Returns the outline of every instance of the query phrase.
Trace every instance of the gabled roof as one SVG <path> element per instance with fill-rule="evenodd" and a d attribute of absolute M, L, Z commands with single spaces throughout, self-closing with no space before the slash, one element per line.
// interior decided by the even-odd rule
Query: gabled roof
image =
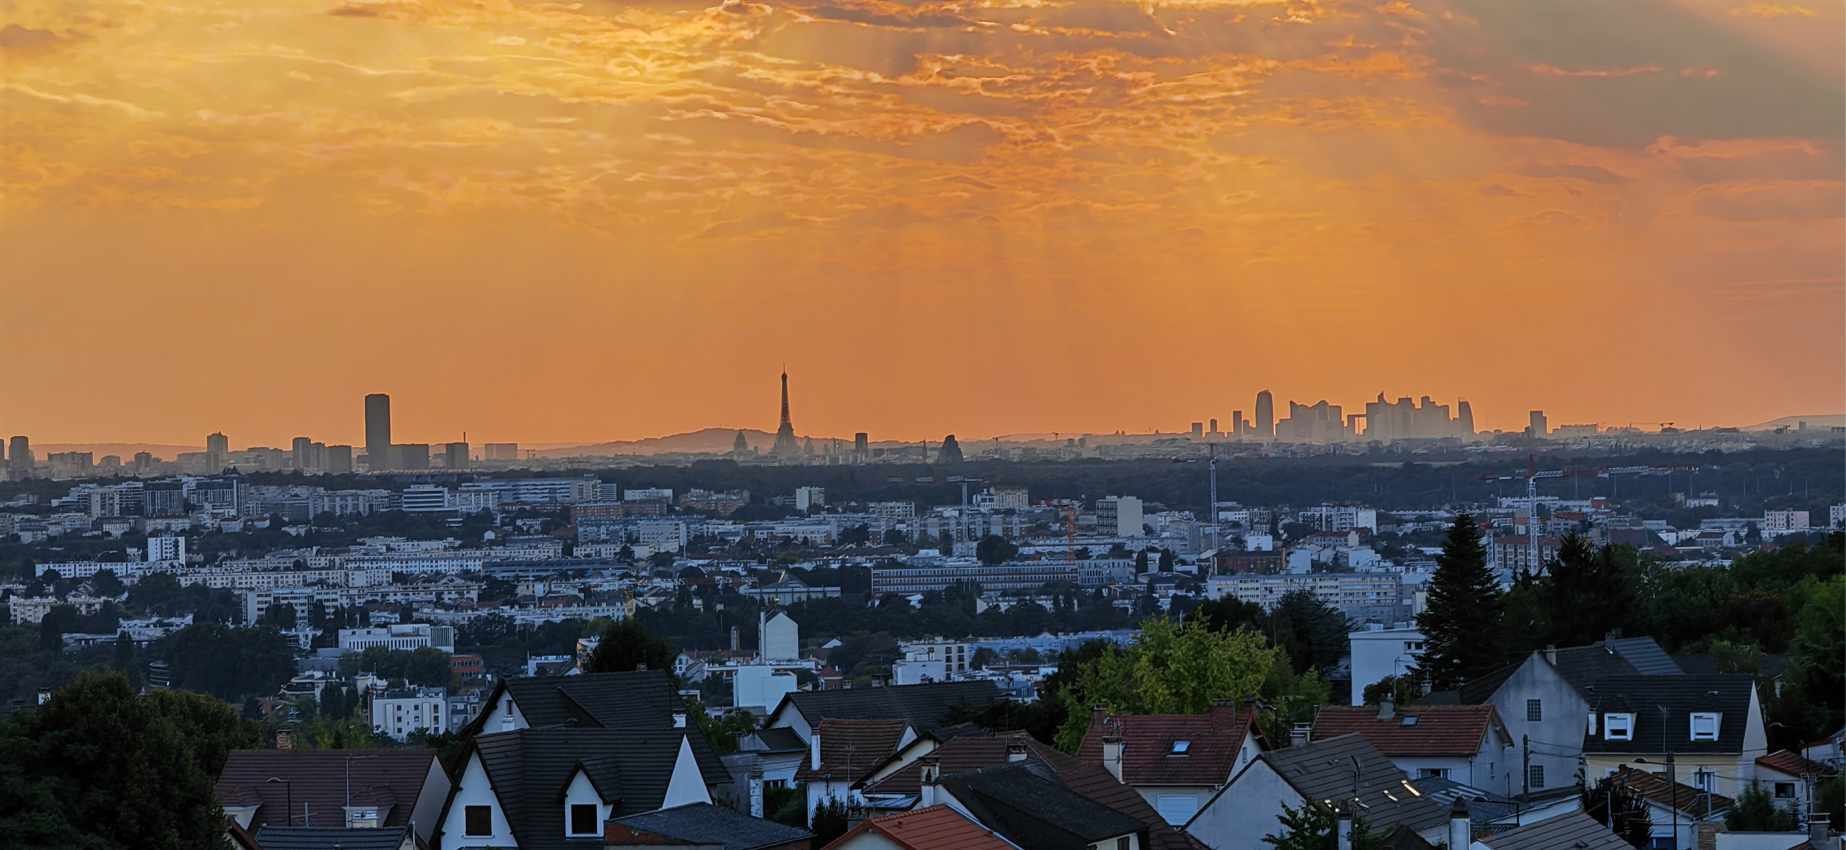
<path fill-rule="evenodd" d="M 1229 780 L 1237 766 L 1238 755 L 1255 726 L 1255 711 L 1240 711 L 1231 706 L 1216 706 L 1206 715 L 1128 715 L 1103 718 L 1100 713 L 1094 716 L 1076 753 L 1079 759 L 1094 764 L 1102 764 L 1102 738 L 1112 735 L 1122 738 L 1122 780 L 1130 785 L 1221 785 Z"/>
<path fill-rule="evenodd" d="M 927 753 L 927 757 L 937 760 L 940 775 L 947 776 L 1004 763 L 1007 759 L 1008 743 L 1011 738 L 1024 738 L 1023 734 L 1017 736 L 992 735 L 962 736 L 941 742 Z M 864 793 L 874 795 L 908 796 L 920 793 L 921 758 L 912 761 L 884 777 L 866 782 L 860 786 Z M 873 767 L 873 772 L 895 759 L 905 758 L 903 753 L 894 753 L 882 763 Z"/>
<path fill-rule="evenodd" d="M 1002 694 L 992 681 L 978 680 L 934 683 L 892 687 L 796 692 L 787 695 L 774 714 L 779 715 L 791 708 L 800 712 L 809 724 L 817 724 L 824 719 L 903 719 L 919 732 L 933 732 L 943 727 L 942 719 L 952 707 L 963 704 L 979 707 L 989 706 Z"/>
<path fill-rule="evenodd" d="M 811 760 L 804 760 L 796 774 L 798 781 L 812 781 L 831 776 L 832 781 L 855 782 L 886 760 L 902 743 L 909 724 L 901 719 L 828 719 L 821 722 L 814 732 L 819 738 L 821 762 L 819 768 L 814 768 Z"/>
<path fill-rule="evenodd" d="M 464 737 L 481 734 L 501 699 L 510 694 L 521 715 L 531 728 L 604 728 L 638 730 L 674 729 L 674 714 L 687 712 L 670 673 L 664 670 L 636 671 L 548 677 L 523 677 L 500 680 L 482 706 L 481 712 L 460 732 Z M 720 756 L 700 731 L 691 736 L 692 750 L 710 786 L 731 781 Z"/>
<path fill-rule="evenodd" d="M 568 786 L 579 771 L 586 772 L 603 802 L 611 804 L 614 818 L 657 810 L 665 799 L 687 730 L 559 729 L 531 729 L 477 736 L 469 741 L 462 754 L 462 764 L 477 754 L 520 848 L 575 847 L 566 837 L 563 800 Z"/>
<path fill-rule="evenodd" d="M 436 751 L 427 749 L 369 750 L 234 750 L 229 755 L 215 787 L 222 805 L 233 806 L 259 805 L 248 827 L 254 833 L 267 825 L 290 826 L 287 809 L 292 808 L 293 826 L 344 828 L 349 787 L 354 805 L 392 804 L 383 825 L 396 826 L 407 824 L 427 778 L 436 766 Z M 305 823 L 302 817 L 304 806 L 309 816 Z M 273 777 L 284 781 L 268 782 Z"/>
<path fill-rule="evenodd" d="M 1597 642 L 1594 646 L 1610 648 L 1630 663 L 1643 675 L 1680 675 L 1684 672 L 1652 637 L 1637 637 L 1633 638 L 1613 638 Z"/>
<path fill-rule="evenodd" d="M 1420 832 L 1448 821 L 1448 813 L 1417 791 L 1402 772 L 1360 734 L 1348 734 L 1304 745 L 1269 751 L 1258 758 L 1306 799 L 1330 806 L 1336 802 L 1358 799 L 1363 815 L 1376 831 L 1402 823 Z M 1220 796 L 1236 788 L 1234 783 L 1219 791 Z"/>
<path fill-rule="evenodd" d="M 1607 827 L 1581 812 L 1571 812 L 1499 834 L 1481 837 L 1478 841 L 1495 850 L 1633 850 L 1630 846 Z"/>
<path fill-rule="evenodd" d="M 947 805 L 938 805 L 894 815 L 866 820 L 827 847 L 839 847 L 858 835 L 869 832 L 884 838 L 903 850 L 1019 850 L 1016 846 Z"/>
<path fill-rule="evenodd" d="M 1741 753 L 1755 680 L 1746 674 L 1718 674 L 1714 675 L 1642 676 L 1611 677 L 1597 680 L 1586 693 L 1591 711 L 1600 715 L 1612 712 L 1634 714 L 1634 728 L 1631 740 L 1608 740 L 1603 737 L 1603 724 L 1599 721 L 1595 734 L 1585 734 L 1585 753 L 1644 753 L 1671 752 L 1680 754 Z M 1695 712 L 1721 712 L 1718 741 L 1691 741 L 1689 716 Z"/>
<path fill-rule="evenodd" d="M 1092 843 L 1106 838 L 1144 832 L 1147 824 L 1072 791 L 1056 779 L 1056 771 L 1042 761 L 1026 759 L 941 778 L 941 788 L 951 794 L 977 821 L 1025 850 L 1086 850 Z"/>
<path fill-rule="evenodd" d="M 655 836 L 687 844 L 719 846 L 726 850 L 755 850 L 810 838 L 813 834 L 807 830 L 743 814 L 727 808 L 706 803 L 696 803 L 610 820 L 605 831 L 605 840 L 609 845 L 622 846 L 617 840 L 618 830 L 607 827 L 619 827 L 643 834 L 635 844 L 654 846 L 664 842 L 646 840 L 645 836 Z"/>
<path fill-rule="evenodd" d="M 1797 752 L 1782 750 L 1757 758 L 1756 763 L 1759 767 L 1766 768 L 1793 777 L 1799 777 L 1805 774 L 1810 774 L 1820 777 L 1829 777 L 1837 773 L 1835 769 L 1823 764 L 1809 760 Z"/>
<path fill-rule="evenodd" d="M 255 836 L 257 844 L 264 850 L 357 850 L 400 850 L 407 840 L 408 826 L 397 826 L 374 828 L 341 828 L 264 826 Z"/>
<path fill-rule="evenodd" d="M 1694 817 L 1701 817 L 1730 808 L 1734 801 L 1730 798 L 1679 782 L 1669 782 L 1664 775 L 1651 773 L 1623 765 L 1610 780 L 1612 784 L 1628 788 L 1666 809 L 1678 808 L 1681 812 Z"/>
<path fill-rule="evenodd" d="M 1313 723 L 1312 738 L 1323 739 L 1356 732 L 1387 756 L 1474 756 L 1485 746 L 1489 730 L 1498 727 L 1505 736 L 1494 705 L 1483 705 L 1410 705 L 1394 710 L 1391 717 L 1381 718 L 1380 708 L 1373 706 L 1325 706 L 1320 709 Z"/>
<path fill-rule="evenodd" d="M 743 742 L 748 742 L 753 747 L 760 744 L 760 748 L 749 750 L 754 752 L 771 753 L 803 752 L 809 749 L 795 730 L 787 728 L 758 728 L 740 740 L 740 749 L 744 749 Z"/>

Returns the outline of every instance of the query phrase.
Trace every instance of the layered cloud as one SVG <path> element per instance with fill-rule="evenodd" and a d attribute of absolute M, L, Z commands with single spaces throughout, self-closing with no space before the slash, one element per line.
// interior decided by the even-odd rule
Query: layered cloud
<path fill-rule="evenodd" d="M 1526 405 L 1562 408 L 1561 418 L 1621 419 L 1671 406 L 1718 419 L 1728 408 L 1651 382 L 1549 377 L 1509 386 L 1501 321 L 1533 322 L 1555 351 L 1622 357 L 1636 370 L 1678 371 L 1677 334 L 1698 332 L 1744 386 L 1739 420 L 1841 407 L 1841 339 L 1838 286 L 1771 287 L 1740 317 L 1734 295 L 1742 281 L 1841 279 L 1841 99 L 1838 8 L 1744 3 L 1186 2 L 800 0 L 786 3 L 223 2 L 161 5 L 13 0 L 1 8 L 0 245 L 20 260 L 14 302 L 41 315 L 69 309 L 77 292 L 101 310 L 154 297 L 140 317 L 171 327 L 207 323 L 250 345 L 238 327 L 290 314 L 306 287 L 322 302 L 305 316 L 342 346 L 318 356 L 333 376 L 382 360 L 386 371 L 310 389 L 337 400 L 360 383 L 434 384 L 450 420 L 469 410 L 462 381 L 430 368 L 445 361 L 532 399 L 570 392 L 604 370 L 595 328 L 656 352 L 700 340 L 676 362 L 729 392 L 763 379 L 733 363 L 790 359 L 837 387 L 864 385 L 921 363 L 966 381 L 946 406 L 834 398 L 814 430 L 991 431 L 1158 426 L 1218 414 L 1263 385 L 1307 397 L 1415 391 L 1470 396 L 1488 422 L 1512 425 Z M 529 438 L 630 437 L 749 414 L 645 367 L 622 381 L 673 409 L 670 414 L 585 398 L 549 422 L 525 413 L 490 414 L 491 429 L 551 429 Z M 500 330 L 495 346 L 467 346 L 432 325 L 501 322 L 517 303 L 565 331 Z M 5 392 L 9 408 L 43 409 L 82 366 L 59 363 Z M 225 378 L 191 334 L 173 343 L 188 393 Z M 1150 388 L 1147 420 L 1093 394 L 1095 381 Z M 507 341 L 571 368 L 528 374 L 494 353 Z M 1777 359 L 1826 364 L 1810 381 L 1763 379 Z M 81 405 L 34 420 L 51 429 L 79 428 Z M 251 428 L 282 428 L 275 406 L 248 414 Z M 1779 321 L 1794 329 L 1765 347 L 1749 341 Z M 31 324 L 27 344 L 51 345 L 56 332 Z M 100 240 L 154 255 L 93 250 Z"/>

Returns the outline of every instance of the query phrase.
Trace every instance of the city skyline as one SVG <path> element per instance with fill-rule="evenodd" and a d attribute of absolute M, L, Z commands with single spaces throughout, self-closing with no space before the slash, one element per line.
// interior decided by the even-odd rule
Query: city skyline
<path fill-rule="evenodd" d="M 921 440 L 958 435 L 1170 429 L 1244 408 L 1252 394 L 1357 405 L 1383 391 L 1472 401 L 1480 428 L 1520 429 L 1532 408 L 1559 422 L 1737 424 L 1846 411 L 1846 228 L 1842 228 L 1843 11 L 1838 4 L 1644 2 L 1578 5 L 1177 0 L 920 7 L 882 1 L 596 7 L 224 4 L 200 8 L 83 7 L 29 0 L 0 13 L 9 82 L 0 88 L 8 340 L 20 363 L 0 385 L 0 429 L 56 443 L 129 439 L 191 444 L 215 429 L 278 445 L 306 432 L 358 444 L 349 400 L 385 388 L 401 399 L 397 429 L 410 438 L 549 442 L 633 438 L 715 427 L 764 427 L 776 369 L 786 360 L 805 432 Z"/>

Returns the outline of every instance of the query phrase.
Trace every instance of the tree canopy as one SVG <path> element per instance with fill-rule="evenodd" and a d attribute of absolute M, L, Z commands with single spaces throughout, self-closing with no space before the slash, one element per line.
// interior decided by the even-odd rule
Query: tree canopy
<path fill-rule="evenodd" d="M 1063 696 L 1069 713 L 1056 743 L 1062 748 L 1073 752 L 1085 732 L 1091 705 L 1102 705 L 1117 714 L 1203 714 L 1215 699 L 1239 699 L 1260 692 L 1282 654 L 1261 635 L 1246 630 L 1214 631 L 1198 619 L 1182 625 L 1158 618 L 1145 621 L 1134 641 L 1125 649 L 1106 644 L 1094 657 L 1082 661 Z"/>
<path fill-rule="evenodd" d="M 1449 690 L 1498 668 L 1505 660 L 1503 603 L 1497 579 L 1487 564 L 1487 555 L 1473 517 L 1463 512 L 1456 517 L 1446 537 L 1429 589 L 1427 606 L 1416 622 L 1425 639 L 1425 648 L 1416 670 L 1437 690 Z"/>
<path fill-rule="evenodd" d="M 677 653 L 665 639 L 652 635 L 644 624 L 635 619 L 629 618 L 611 623 L 601 636 L 601 640 L 584 666 L 584 672 L 591 673 L 632 671 L 641 668 L 673 671 Z"/>

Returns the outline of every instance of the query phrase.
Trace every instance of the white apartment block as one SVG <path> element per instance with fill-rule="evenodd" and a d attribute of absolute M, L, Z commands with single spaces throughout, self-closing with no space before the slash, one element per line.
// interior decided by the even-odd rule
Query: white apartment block
<path fill-rule="evenodd" d="M 1320 600 L 1340 609 L 1395 606 L 1402 600 L 1402 577 L 1396 574 L 1354 573 L 1346 574 L 1266 575 L 1237 575 L 1212 577 L 1207 581 L 1208 598 L 1217 599 L 1228 595 L 1244 602 L 1257 604 L 1266 609 L 1273 609 L 1289 592 L 1308 591 Z"/>
<path fill-rule="evenodd" d="M 385 691 L 371 699 L 371 722 L 374 730 L 399 741 L 406 741 L 412 733 L 419 731 L 440 733 L 448 730 L 447 694 L 444 688 L 416 688 L 412 687 Z"/>
<path fill-rule="evenodd" d="M 395 624 L 382 627 L 354 629 L 340 629 L 338 635 L 339 647 L 344 652 L 358 652 L 375 647 L 383 647 L 394 650 L 410 650 L 426 647 L 433 647 L 449 653 L 455 652 L 453 627 L 424 624 Z"/>

